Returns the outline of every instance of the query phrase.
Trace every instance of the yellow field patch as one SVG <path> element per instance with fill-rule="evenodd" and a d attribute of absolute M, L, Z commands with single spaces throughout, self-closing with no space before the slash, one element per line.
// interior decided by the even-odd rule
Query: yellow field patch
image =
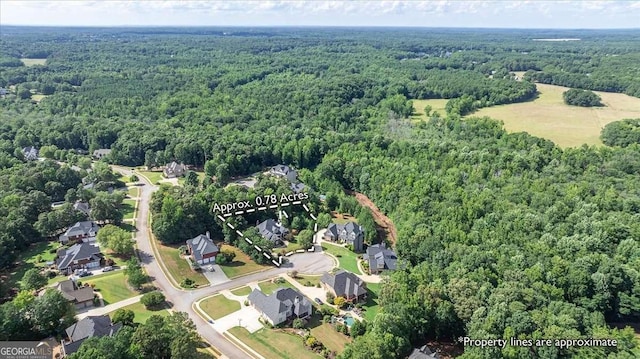
<path fill-rule="evenodd" d="M 446 114 L 445 107 L 447 102 L 450 100 L 446 99 L 439 99 L 417 100 L 412 100 L 413 104 L 414 113 L 411 117 L 412 122 L 413 121 L 428 120 L 424 110 L 427 105 L 432 107 L 431 113 L 438 112 L 443 118 Z"/>
<path fill-rule="evenodd" d="M 46 59 L 25 58 L 24 58 L 21 58 L 20 61 L 26 66 L 42 65 L 46 65 Z"/>
<path fill-rule="evenodd" d="M 640 99 L 623 94 L 602 92 L 595 92 L 600 96 L 605 107 L 584 108 L 564 104 L 562 94 L 570 88 L 543 84 L 536 84 L 539 94 L 535 100 L 527 102 L 489 107 L 481 109 L 468 116 L 487 116 L 504 122 L 505 129 L 510 132 L 527 132 L 535 136 L 550 139 L 561 147 L 578 147 L 583 144 L 594 145 L 602 144 L 599 138 L 601 130 L 608 123 L 626 118 L 640 118 Z"/>

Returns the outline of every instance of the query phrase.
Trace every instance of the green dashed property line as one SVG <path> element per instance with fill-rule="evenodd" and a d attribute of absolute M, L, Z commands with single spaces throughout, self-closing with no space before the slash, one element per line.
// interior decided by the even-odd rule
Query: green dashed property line
<path fill-rule="evenodd" d="M 280 267 L 281 263 L 277 261 L 269 254 L 257 245 L 254 245 L 252 240 L 244 235 L 241 231 L 237 230 L 231 223 L 227 222 L 225 217 L 229 217 L 233 215 L 239 215 L 256 211 L 256 209 L 251 209 L 244 211 L 237 211 L 233 213 L 229 213 L 221 215 L 216 215 L 220 220 L 233 230 L 248 243 L 253 245 L 255 249 L 262 253 L 266 258 L 271 260 L 271 261 L 275 266 Z M 285 207 L 291 205 L 297 205 L 301 204 L 305 210 L 315 222 L 314 223 L 314 233 L 317 232 L 317 218 L 310 210 L 307 206 L 300 201 L 294 201 L 292 202 L 287 202 L 280 204 L 280 207 Z M 278 205 L 267 206 L 257 208 L 258 211 L 274 208 L 278 208 Z M 289 218 L 288 214 L 283 211 L 286 217 Z"/>

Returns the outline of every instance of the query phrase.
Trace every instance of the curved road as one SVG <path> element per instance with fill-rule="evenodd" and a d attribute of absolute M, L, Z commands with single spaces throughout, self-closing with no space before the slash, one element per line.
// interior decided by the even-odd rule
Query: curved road
<path fill-rule="evenodd" d="M 319 253 L 312 253 L 290 256 L 291 263 L 285 267 L 275 268 L 237 278 L 227 282 L 195 290 L 184 290 L 175 288 L 162 270 L 157 260 L 151 243 L 149 221 L 149 205 L 153 191 L 157 190 L 158 186 L 153 185 L 144 177 L 137 174 L 143 186 L 139 186 L 140 192 L 136 222 L 136 240 L 142 264 L 152 279 L 155 286 L 163 292 L 168 300 L 172 305 L 172 310 L 186 312 L 194 322 L 199 334 L 226 357 L 232 359 L 246 359 L 249 355 L 230 342 L 194 311 L 191 305 L 198 299 L 218 293 L 222 290 L 235 288 L 253 282 L 268 279 L 295 268 L 299 273 L 320 273 L 331 269 L 335 265 L 332 259 Z M 112 166 L 116 171 L 127 176 L 134 174 L 132 170 L 118 166 Z"/>

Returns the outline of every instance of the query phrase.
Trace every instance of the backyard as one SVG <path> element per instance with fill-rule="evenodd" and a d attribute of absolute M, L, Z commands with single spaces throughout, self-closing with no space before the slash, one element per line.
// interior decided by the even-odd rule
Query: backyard
<path fill-rule="evenodd" d="M 352 272 L 356 274 L 362 274 L 358 268 L 357 263 L 357 254 L 351 251 L 344 247 L 326 242 L 323 242 L 322 246 L 322 250 L 333 255 L 338 258 L 339 264 L 339 268 Z"/>
<path fill-rule="evenodd" d="M 241 309 L 241 304 L 237 301 L 228 299 L 222 295 L 220 294 L 210 297 L 200 302 L 200 308 L 208 315 L 214 319 L 218 319 Z"/>
<path fill-rule="evenodd" d="M 18 266 L 9 272 L 8 285 L 9 287 L 13 287 L 19 284 L 19 282 L 22 278 L 27 270 L 38 267 L 45 267 L 47 262 L 55 260 L 56 254 L 54 253 L 50 253 L 50 250 L 56 249 L 60 246 L 58 242 L 40 242 L 33 244 L 27 249 L 19 254 L 15 262 Z"/>
<path fill-rule="evenodd" d="M 321 342 L 329 349 L 338 353 L 342 351 L 347 343 L 351 342 L 351 339 L 345 335 L 337 332 L 331 324 L 327 323 L 322 323 L 321 319 L 318 315 L 314 315 L 307 325 L 310 330 L 312 336 L 316 337 Z"/>
<path fill-rule="evenodd" d="M 266 358 L 298 359 L 315 358 L 322 358 L 321 356 L 309 350 L 304 347 L 302 337 L 277 330 L 271 329 L 261 329 L 254 333 L 249 333 L 245 328 L 237 327 L 229 329 L 229 332 L 252 349 L 261 355 Z"/>
<path fill-rule="evenodd" d="M 126 282 L 126 279 L 124 275 L 124 271 L 117 271 L 111 274 L 103 275 L 96 278 L 80 279 L 80 281 L 90 284 L 95 284 L 94 290 L 100 293 L 104 301 L 104 305 L 112 304 L 125 299 L 133 297 L 140 294 L 129 288 Z"/>
<path fill-rule="evenodd" d="M 380 290 L 380 283 L 367 283 L 367 289 L 368 291 L 366 303 L 364 305 L 363 309 L 365 309 L 362 315 L 367 321 L 371 322 L 374 318 L 379 310 L 378 297 Z"/>

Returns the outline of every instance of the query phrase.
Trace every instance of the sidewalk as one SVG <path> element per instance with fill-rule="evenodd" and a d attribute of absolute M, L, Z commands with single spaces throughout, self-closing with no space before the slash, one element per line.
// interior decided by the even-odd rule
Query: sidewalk
<path fill-rule="evenodd" d="M 127 306 L 139 302 L 142 295 L 130 298 L 102 307 L 94 307 L 81 313 L 78 313 L 77 316 L 78 320 L 82 319 L 88 316 L 97 316 L 106 314 L 116 310 Z"/>

